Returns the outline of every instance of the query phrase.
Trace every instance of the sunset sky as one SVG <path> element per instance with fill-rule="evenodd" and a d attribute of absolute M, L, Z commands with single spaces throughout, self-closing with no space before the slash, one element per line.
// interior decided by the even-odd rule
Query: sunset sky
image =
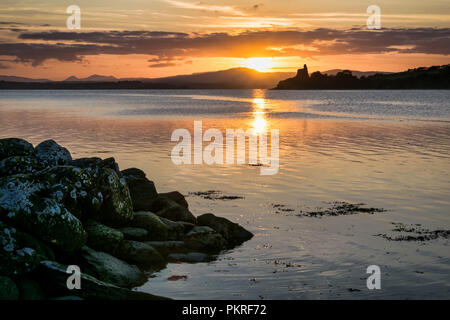
<path fill-rule="evenodd" d="M 399 1 L 323 0 L 206 0 L 202 1 L 182 0 L 69 0 L 2 0 L 0 4 L 0 74 L 60 80 L 72 75 L 84 77 L 94 74 L 111 75 L 118 77 L 156 77 L 226 69 L 236 67 L 248 67 L 263 71 L 294 71 L 305 63 L 309 66 L 310 71 L 323 71 L 336 68 L 366 71 L 400 71 L 413 67 L 446 64 L 450 63 L 450 0 L 403 0 Z M 78 5 L 81 9 L 81 30 L 69 30 L 66 26 L 67 17 L 66 8 L 70 5 Z M 367 6 L 374 4 L 381 8 L 381 30 L 367 30 Z"/>

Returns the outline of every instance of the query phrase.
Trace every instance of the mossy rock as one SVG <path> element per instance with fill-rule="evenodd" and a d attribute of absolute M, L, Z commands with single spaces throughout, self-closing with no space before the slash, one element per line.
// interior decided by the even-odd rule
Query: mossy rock
<path fill-rule="evenodd" d="M 129 187 L 130 193 L 132 199 L 133 207 L 134 211 L 147 211 L 151 210 L 153 202 L 158 196 L 155 186 L 153 182 L 147 179 L 145 174 L 142 170 L 135 168 L 131 168 L 122 171 L 122 174 L 126 181 Z"/>
<path fill-rule="evenodd" d="M 203 226 L 207 226 L 219 233 L 227 240 L 228 244 L 233 246 L 238 245 L 252 238 L 253 234 L 238 224 L 234 223 L 227 219 L 222 217 L 218 217 L 211 213 L 207 213 L 197 217 L 198 224 Z"/>
<path fill-rule="evenodd" d="M 118 230 L 111 228 L 93 220 L 88 220 L 84 225 L 86 231 L 88 235 L 88 245 L 94 249 L 106 252 L 112 254 L 114 254 L 117 248 L 120 243 L 124 238 L 123 233 Z"/>
<path fill-rule="evenodd" d="M 135 287 L 144 284 L 146 281 L 146 277 L 140 269 L 134 265 L 131 265 L 105 252 L 95 251 L 85 246 L 82 248 L 81 255 L 82 257 L 81 270 L 93 276 L 102 281 L 121 287 Z"/>
<path fill-rule="evenodd" d="M 141 211 L 141 212 L 134 212 L 134 218 L 132 222 L 132 226 L 136 227 L 143 228 L 148 231 L 148 240 L 168 240 L 168 228 L 166 224 L 162 222 L 160 218 L 156 215 L 150 212 Z"/>
<path fill-rule="evenodd" d="M 95 218 L 107 225 L 120 227 L 122 226 L 126 226 L 133 220 L 133 209 L 132 202 L 128 187 L 124 178 L 120 178 L 115 171 L 109 168 L 100 168 L 97 174 L 98 178 L 97 182 L 103 197 L 103 203 L 101 209 L 101 213 Z"/>
<path fill-rule="evenodd" d="M 1 247 L 0 254 L 0 274 L 14 276 L 18 276 L 33 271 L 41 261 L 49 259 L 54 259 L 54 255 L 52 251 L 34 237 L 5 223 L 0 221 L 0 243 Z"/>
<path fill-rule="evenodd" d="M 139 265 L 140 266 L 151 267 L 157 269 L 163 267 L 166 263 L 162 256 L 156 249 L 149 245 L 145 243 L 136 241 L 128 240 L 123 240 L 120 244 L 116 253 L 117 257 L 127 262 Z"/>
<path fill-rule="evenodd" d="M 44 169 L 44 167 L 40 161 L 36 157 L 30 156 L 14 156 L 3 159 L 0 163 L 0 177 L 5 176 L 13 175 L 23 173 L 33 173 Z"/>
<path fill-rule="evenodd" d="M 33 145 L 26 141 L 22 139 L 14 138 L 8 138 L 4 139 L 0 139 L 0 160 L 10 157 L 15 156 L 29 156 L 33 155 L 34 151 Z"/>
<path fill-rule="evenodd" d="M 193 250 L 203 252 L 217 252 L 227 247 L 227 241 L 218 233 L 211 228 L 206 226 L 196 226 L 186 235 L 185 242 L 187 247 Z"/>
<path fill-rule="evenodd" d="M 35 154 L 41 161 L 45 163 L 49 166 L 66 165 L 70 163 L 72 159 L 70 152 L 64 147 L 63 147 L 58 144 L 53 140 L 46 140 L 37 145 L 35 149 Z"/>

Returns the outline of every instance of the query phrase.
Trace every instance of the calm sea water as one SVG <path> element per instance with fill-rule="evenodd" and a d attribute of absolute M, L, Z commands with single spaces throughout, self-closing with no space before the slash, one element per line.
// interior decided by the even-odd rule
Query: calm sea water
<path fill-rule="evenodd" d="M 389 241 L 376 234 L 392 234 L 393 223 L 418 224 L 427 229 L 450 229 L 450 91 L 280 91 L 246 90 L 127 91 L 0 91 L 0 137 L 22 137 L 35 144 L 50 138 L 69 148 L 74 157 L 98 156 L 105 157 L 114 156 L 122 168 L 141 167 L 155 183 L 159 192 L 178 190 L 186 195 L 190 192 L 217 190 L 224 194 L 245 197 L 237 200 L 209 200 L 193 196 L 187 197 L 193 214 L 212 212 L 240 223 L 253 232 L 255 237 L 241 246 L 220 255 L 216 261 L 196 264 L 169 264 L 167 268 L 155 274 L 140 290 L 176 298 L 248 299 L 363 298 L 450 298 L 450 252 L 448 238 L 422 242 Z M 169 155 L 175 143 L 170 141 L 172 131 L 180 127 L 193 131 L 193 120 L 203 120 L 203 129 L 216 128 L 224 131 L 228 128 L 253 129 L 256 133 L 271 129 L 280 129 L 280 171 L 274 176 L 260 176 L 260 167 L 245 165 L 174 165 Z M 316 218 L 298 217 L 296 213 L 309 208 L 324 207 L 331 201 L 363 202 L 370 206 L 388 209 L 385 213 Z M 381 269 L 381 290 L 367 290 L 366 285 L 366 267 L 377 264 Z M 187 275 L 187 280 L 167 281 L 170 275 Z M 279 212 L 273 207 L 279 203 L 294 211 Z"/>

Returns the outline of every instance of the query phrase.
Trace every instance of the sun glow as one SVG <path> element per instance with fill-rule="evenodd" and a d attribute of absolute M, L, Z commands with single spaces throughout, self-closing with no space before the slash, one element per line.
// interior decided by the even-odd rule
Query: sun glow
<path fill-rule="evenodd" d="M 267 72 L 272 68 L 274 64 L 273 62 L 273 58 L 258 57 L 256 58 L 252 58 L 244 59 L 243 64 L 244 67 L 254 69 L 260 72 Z"/>

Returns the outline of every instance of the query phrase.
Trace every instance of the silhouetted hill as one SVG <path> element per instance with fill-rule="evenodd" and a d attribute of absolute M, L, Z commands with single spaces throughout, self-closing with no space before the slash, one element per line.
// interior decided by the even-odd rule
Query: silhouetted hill
<path fill-rule="evenodd" d="M 359 78 L 363 77 L 364 76 L 366 77 L 371 76 L 377 74 L 391 74 L 392 72 L 372 71 L 366 71 L 348 70 L 351 71 L 353 75 Z M 339 73 L 340 72 L 344 71 L 344 69 L 334 69 L 330 70 L 324 71 L 321 73 L 328 75 L 333 75 L 333 76 Z"/>
<path fill-rule="evenodd" d="M 62 81 L 51 81 L 47 80 L 41 82 L 30 79 L 22 78 L 23 81 L 16 81 L 8 79 L 2 80 L 0 75 L 0 89 L 237 89 L 272 88 L 281 80 L 293 74 L 292 73 L 282 72 L 269 72 L 265 73 L 246 68 L 234 68 L 226 70 L 210 72 L 198 73 L 160 78 L 122 78 L 118 79 L 112 76 L 105 76 L 95 75 L 85 78 L 79 78 L 72 76 Z"/>
<path fill-rule="evenodd" d="M 304 69 L 299 69 L 297 76 L 279 82 L 275 89 L 370 89 L 450 89 L 450 65 L 426 67 L 422 67 L 397 73 L 381 74 L 376 74 L 369 76 L 362 76 L 359 78 L 354 75 L 348 70 L 344 70 L 334 75 L 323 74 L 319 72 L 315 72 L 309 75 L 305 64 Z"/>

